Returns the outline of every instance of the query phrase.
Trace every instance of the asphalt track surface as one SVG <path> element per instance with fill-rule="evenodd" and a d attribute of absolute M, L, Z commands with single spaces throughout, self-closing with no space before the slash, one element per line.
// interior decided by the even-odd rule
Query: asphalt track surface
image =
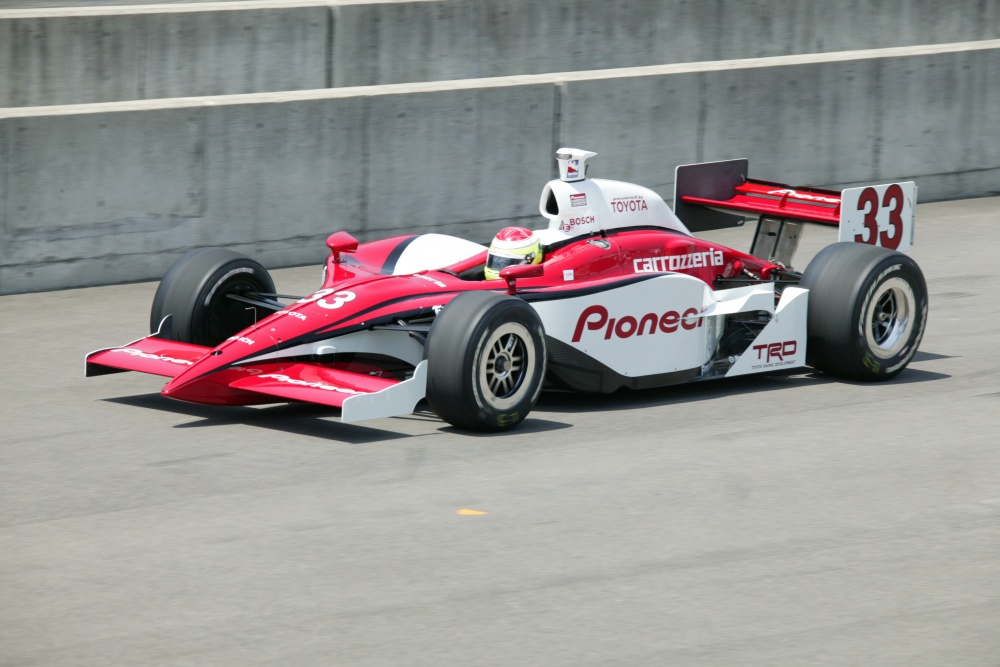
<path fill-rule="evenodd" d="M 161 398 L 162 379 L 134 373 L 84 379 L 83 356 L 90 350 L 143 336 L 155 283 L 0 297 L 3 381 L 0 387 L 0 665 L 128 665 L 486 665 L 999 665 L 1000 659 L 1000 282 L 995 267 L 1000 238 L 1000 198 L 920 205 L 914 254 L 928 277 L 931 316 L 920 354 L 897 381 L 875 385 L 838 382 L 811 371 L 605 396 L 545 395 L 522 429 L 505 435 L 479 436 L 454 431 L 426 412 L 359 425 L 340 425 L 333 409 L 287 404 L 258 408 L 207 408 Z M 278 290 L 307 294 L 319 283 L 318 267 L 276 271 Z M 810 229 L 799 254 L 803 261 L 832 238 L 830 230 Z M 739 229 L 716 237 L 745 248 L 750 238 Z"/>

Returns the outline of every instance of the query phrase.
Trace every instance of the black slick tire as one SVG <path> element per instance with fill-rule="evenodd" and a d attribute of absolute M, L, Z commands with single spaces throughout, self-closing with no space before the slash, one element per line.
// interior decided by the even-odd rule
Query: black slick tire
<path fill-rule="evenodd" d="M 530 305 L 516 297 L 490 292 L 470 292 L 458 296 L 445 306 L 432 325 L 425 348 L 428 365 L 426 398 L 434 412 L 442 419 L 456 427 L 476 431 L 492 432 L 508 430 L 522 421 L 533 407 L 541 391 L 546 365 L 546 354 L 544 330 L 540 318 Z"/>
<path fill-rule="evenodd" d="M 189 252 L 177 260 L 164 275 L 154 297 L 150 317 L 150 331 L 155 332 L 166 315 L 171 315 L 170 340 L 214 347 L 236 333 L 252 325 L 271 312 L 261 313 L 244 303 L 228 298 L 226 294 L 253 292 L 275 292 L 274 284 L 266 269 L 256 261 L 231 250 L 218 248 L 201 248 Z"/>
<path fill-rule="evenodd" d="M 918 265 L 907 255 L 879 247 L 853 243 L 836 243 L 821 250 L 808 266 L 800 285 L 809 289 L 807 363 L 824 372 L 850 380 L 881 381 L 893 378 L 906 367 L 917 350 L 925 329 L 928 311 L 928 299 L 925 279 Z"/>

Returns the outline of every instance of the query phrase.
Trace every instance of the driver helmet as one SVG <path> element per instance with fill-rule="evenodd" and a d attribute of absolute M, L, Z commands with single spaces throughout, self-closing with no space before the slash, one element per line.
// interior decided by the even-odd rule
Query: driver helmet
<path fill-rule="evenodd" d="M 495 280 L 500 278 L 500 271 L 509 266 L 527 264 L 537 264 L 541 262 L 543 257 L 538 236 L 531 230 L 521 227 L 507 227 L 499 231 L 490 245 L 485 271 L 485 277 L 489 280 Z"/>

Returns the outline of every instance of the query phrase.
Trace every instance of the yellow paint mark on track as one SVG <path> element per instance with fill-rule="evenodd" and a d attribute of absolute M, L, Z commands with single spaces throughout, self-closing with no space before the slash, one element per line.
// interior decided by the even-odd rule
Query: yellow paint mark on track
<path fill-rule="evenodd" d="M 470 509 L 460 509 L 456 514 L 463 515 L 485 515 L 489 513 L 487 512 Z"/>

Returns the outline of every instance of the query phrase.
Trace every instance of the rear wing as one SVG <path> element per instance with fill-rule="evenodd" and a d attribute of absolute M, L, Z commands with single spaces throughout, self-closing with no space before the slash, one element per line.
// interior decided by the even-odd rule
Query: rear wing
<path fill-rule="evenodd" d="M 755 217 L 759 220 L 750 254 L 766 260 L 789 264 L 797 245 L 804 222 L 839 227 L 839 241 L 859 242 L 904 251 L 912 247 L 917 189 L 914 181 L 845 189 L 840 192 L 811 187 L 799 187 L 748 178 L 748 159 L 678 166 L 676 170 L 674 203 L 675 213 L 691 231 L 704 231 L 742 225 L 742 218 Z"/>

